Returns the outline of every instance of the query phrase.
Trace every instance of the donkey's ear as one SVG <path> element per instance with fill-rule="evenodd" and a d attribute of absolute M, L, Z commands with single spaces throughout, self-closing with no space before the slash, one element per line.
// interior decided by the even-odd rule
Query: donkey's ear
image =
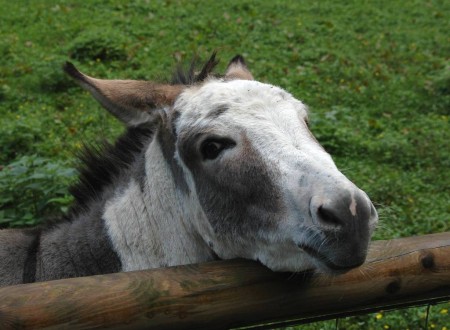
<path fill-rule="evenodd" d="M 134 126 L 154 119 L 153 109 L 165 106 L 172 105 L 177 97 L 185 87 L 181 85 L 169 85 L 159 84 L 147 81 L 127 80 L 106 80 L 93 78 L 86 75 L 77 70 L 73 64 L 67 62 L 64 66 L 64 71 L 77 81 L 80 86 L 87 90 L 111 113 L 128 126 Z"/>
<path fill-rule="evenodd" d="M 240 55 L 236 55 L 229 63 L 225 74 L 225 78 L 228 79 L 254 80 L 253 76 L 249 70 L 245 62 L 244 58 Z"/>

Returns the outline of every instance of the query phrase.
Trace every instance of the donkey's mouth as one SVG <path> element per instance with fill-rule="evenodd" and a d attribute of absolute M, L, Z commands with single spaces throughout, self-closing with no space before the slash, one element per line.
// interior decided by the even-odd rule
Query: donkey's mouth
<path fill-rule="evenodd" d="M 359 263 L 350 265 L 340 265 L 333 262 L 330 258 L 311 247 L 307 245 L 303 244 L 298 244 L 299 249 L 300 248 L 311 257 L 316 260 L 320 262 L 328 272 L 330 272 L 333 274 L 342 274 L 352 269 L 359 267 L 363 263 Z"/>

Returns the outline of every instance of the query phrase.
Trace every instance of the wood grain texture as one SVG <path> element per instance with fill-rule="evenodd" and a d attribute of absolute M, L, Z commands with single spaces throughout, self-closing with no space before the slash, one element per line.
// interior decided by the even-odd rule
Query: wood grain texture
<path fill-rule="evenodd" d="M 450 300 L 450 233 L 445 233 L 373 242 L 367 261 L 362 267 L 336 277 L 306 273 L 298 274 L 274 273 L 255 262 L 243 260 L 232 260 L 135 272 L 122 273 L 20 285 L 0 288 L 0 329 L 87 329 L 98 328 L 133 329 L 220 329 L 261 324 L 269 322 L 305 322 L 317 319 L 332 318 L 338 315 L 351 315 L 381 309 L 420 304 L 429 301 L 435 302 Z"/>

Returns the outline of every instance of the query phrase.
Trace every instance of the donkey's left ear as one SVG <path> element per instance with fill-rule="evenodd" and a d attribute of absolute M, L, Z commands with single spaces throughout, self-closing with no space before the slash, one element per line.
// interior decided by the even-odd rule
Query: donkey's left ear
<path fill-rule="evenodd" d="M 253 76 L 249 70 L 245 62 L 244 58 L 240 55 L 236 55 L 229 63 L 225 74 L 225 78 L 228 79 L 254 80 Z"/>
<path fill-rule="evenodd" d="M 77 70 L 73 64 L 67 62 L 64 66 L 64 71 L 77 81 L 79 85 L 90 92 L 98 102 L 112 114 L 128 126 L 135 126 L 154 119 L 154 109 L 172 105 L 177 97 L 184 89 L 184 85 L 175 85 L 159 84 L 147 81 L 129 80 L 106 80 L 93 78 L 86 75 Z"/>

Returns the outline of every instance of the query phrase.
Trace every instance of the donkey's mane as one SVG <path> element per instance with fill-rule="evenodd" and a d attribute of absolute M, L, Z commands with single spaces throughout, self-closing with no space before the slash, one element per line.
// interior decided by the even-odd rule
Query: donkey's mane
<path fill-rule="evenodd" d="M 206 61 L 201 70 L 197 72 L 199 59 L 196 55 L 194 57 L 189 66 L 190 67 L 185 68 L 179 64 L 173 75 L 171 83 L 172 84 L 192 85 L 204 81 L 207 77 L 211 75 L 214 69 L 219 62 L 216 58 L 216 52 L 213 52 L 211 56 L 208 61 Z"/>
<path fill-rule="evenodd" d="M 128 128 L 124 134 L 118 138 L 114 144 L 104 141 L 98 145 L 88 145 L 79 153 L 80 164 L 78 168 L 79 173 L 78 182 L 69 189 L 75 200 L 68 215 L 75 215 L 87 208 L 89 203 L 96 200 L 101 197 L 101 193 L 104 189 L 112 184 L 133 164 L 145 145 L 151 138 L 154 132 L 154 127 L 145 124 L 134 127 Z"/>
<path fill-rule="evenodd" d="M 150 125 L 145 123 L 134 127 L 127 128 L 124 134 L 120 136 L 114 144 L 104 141 L 96 145 L 86 145 L 79 155 L 80 163 L 78 169 L 80 174 L 77 183 L 69 189 L 75 200 L 70 209 L 68 219 L 72 219 L 78 214 L 89 207 L 89 203 L 98 200 L 102 195 L 103 190 L 116 182 L 125 171 L 129 170 L 135 161 L 142 153 L 143 149 L 151 139 L 155 130 L 155 125 Z M 215 67 L 219 62 L 216 58 L 216 53 L 215 51 L 202 67 L 201 71 L 197 71 L 198 65 L 198 58 L 194 57 L 189 66 L 183 69 L 181 65 L 178 66 L 172 77 L 172 84 L 192 85 L 203 81 L 210 75 Z"/>

